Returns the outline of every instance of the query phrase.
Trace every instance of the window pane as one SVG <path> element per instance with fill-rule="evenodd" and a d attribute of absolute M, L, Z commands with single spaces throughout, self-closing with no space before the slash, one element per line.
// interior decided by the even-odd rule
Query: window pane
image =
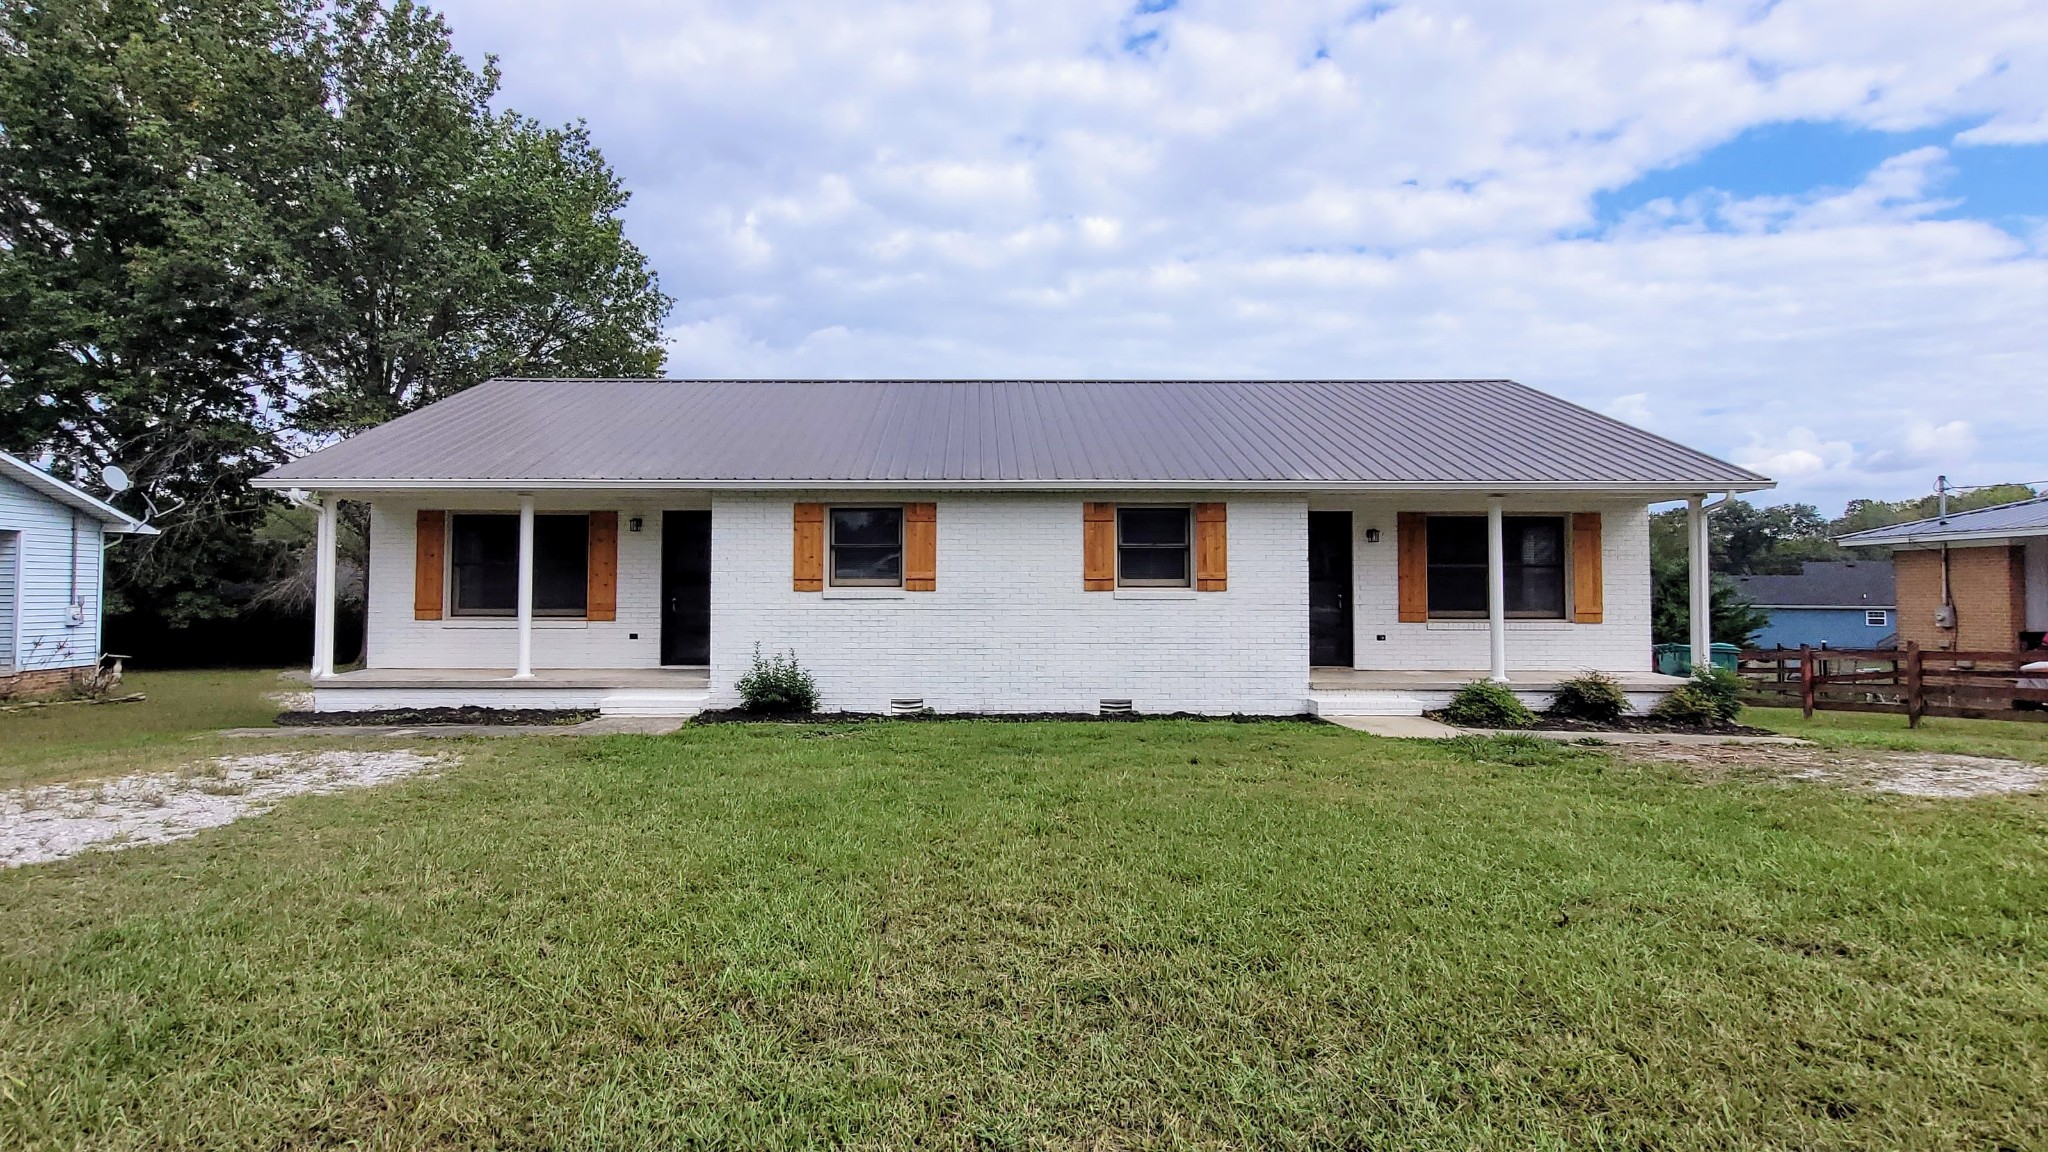
<path fill-rule="evenodd" d="M 588 517 L 583 515 L 540 515 L 535 518 L 534 608 L 536 612 L 581 615 L 587 608 Z"/>
<path fill-rule="evenodd" d="M 836 545 L 898 545 L 901 540 L 901 508 L 834 508 L 832 512 L 832 542 Z"/>
<path fill-rule="evenodd" d="M 886 546 L 837 546 L 832 550 L 834 583 L 876 583 L 895 584 L 901 582 L 901 547 L 893 544 Z"/>
<path fill-rule="evenodd" d="M 1431 517 L 1427 522 L 1427 552 L 1429 564 L 1476 564 L 1484 567 L 1488 558 L 1486 519 L 1479 517 Z"/>
<path fill-rule="evenodd" d="M 1124 583 L 1145 582 L 1157 583 L 1164 582 L 1186 584 L 1188 552 L 1185 547 L 1137 547 L 1120 549 L 1120 581 Z"/>
<path fill-rule="evenodd" d="M 1551 565 L 1561 564 L 1563 557 L 1562 521 L 1550 518 L 1531 519 L 1505 518 L 1503 526 L 1504 545 L 1508 563 Z"/>
<path fill-rule="evenodd" d="M 1466 614 L 1484 614 L 1488 609 L 1486 580 L 1487 572 L 1484 564 L 1474 567 L 1469 565 L 1451 566 L 1432 565 L 1428 574 L 1428 608 L 1431 615 Z"/>
<path fill-rule="evenodd" d="M 459 515 L 452 518 L 452 606 L 456 613 L 510 613 L 516 611 L 518 517 L 499 515 Z"/>
<path fill-rule="evenodd" d="M 1528 567 L 1510 566 L 1506 574 L 1505 610 L 1512 614 L 1562 616 L 1564 604 L 1564 584 L 1562 568 L 1556 567 Z"/>
<path fill-rule="evenodd" d="M 1184 508 L 1118 508 L 1119 542 L 1126 545 L 1135 544 L 1185 545 L 1188 541 L 1188 510 Z"/>

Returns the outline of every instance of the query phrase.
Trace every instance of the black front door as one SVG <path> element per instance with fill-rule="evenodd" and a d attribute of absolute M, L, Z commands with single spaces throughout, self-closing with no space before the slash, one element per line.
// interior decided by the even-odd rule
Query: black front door
<path fill-rule="evenodd" d="M 710 511 L 666 511 L 662 521 L 662 572 L 661 663 L 665 665 L 708 665 L 710 650 L 710 516 Z"/>
<path fill-rule="evenodd" d="M 1310 512 L 1309 517 L 1309 605 L 1310 665 L 1350 667 L 1353 663 L 1352 582 L 1352 517 L 1350 512 Z"/>

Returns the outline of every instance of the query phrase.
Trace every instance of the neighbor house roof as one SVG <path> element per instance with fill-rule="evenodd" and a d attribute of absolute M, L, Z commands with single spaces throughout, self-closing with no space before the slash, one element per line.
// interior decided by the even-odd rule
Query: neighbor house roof
<path fill-rule="evenodd" d="M 264 486 L 322 488 L 589 486 L 800 487 L 804 486 L 1155 487 L 1612 489 L 1693 492 L 1769 488 L 1763 476 L 1511 381 L 556 380 L 500 379 L 487 382 L 264 474 Z"/>
<path fill-rule="evenodd" d="M 49 498 L 85 514 L 100 522 L 113 532 L 123 534 L 155 535 L 156 529 L 74 486 L 7 453 L 0 452 L 0 473 Z"/>
<path fill-rule="evenodd" d="M 1756 606 L 1775 608 L 1890 608 L 1896 606 L 1894 566 L 1890 560 L 1874 561 L 1806 561 L 1798 574 L 1737 575 L 1731 578 L 1739 593 Z"/>
<path fill-rule="evenodd" d="M 1881 546 L 1906 547 L 1953 542 L 1993 544 L 2010 539 L 2048 535 L 2048 496 L 1972 510 L 1849 534 L 1838 538 L 1839 543 L 1850 547 Z"/>

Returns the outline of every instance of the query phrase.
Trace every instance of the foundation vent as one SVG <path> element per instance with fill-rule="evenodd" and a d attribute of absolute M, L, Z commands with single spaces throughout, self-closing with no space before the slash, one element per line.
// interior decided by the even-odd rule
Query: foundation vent
<path fill-rule="evenodd" d="M 1106 716 L 1123 716 L 1133 714 L 1133 704 L 1130 698 L 1104 698 L 1099 701 L 1099 714 Z"/>
<path fill-rule="evenodd" d="M 921 714 L 929 710 L 923 698 L 919 697 L 906 697 L 902 698 L 892 698 L 889 703 L 889 711 L 891 715 L 902 716 Z"/>

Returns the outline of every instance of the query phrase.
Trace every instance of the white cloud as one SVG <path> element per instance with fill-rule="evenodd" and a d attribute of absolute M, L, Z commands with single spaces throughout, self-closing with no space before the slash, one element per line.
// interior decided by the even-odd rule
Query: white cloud
<path fill-rule="evenodd" d="M 1850 187 L 1768 198 L 1691 197 L 1650 206 L 1613 229 L 1596 225 L 1593 198 L 1767 123 L 1808 118 L 1890 130 L 1978 122 L 1956 145 L 2048 138 L 2048 16 L 2039 0 L 1703 0 L 1699 3 L 1433 0 L 1363 9 L 1348 0 L 1189 1 L 1169 12 L 1138 16 L 1130 0 L 974 0 L 830 5 L 778 0 L 458 0 L 446 5 L 465 51 L 501 55 L 510 105 L 555 119 L 583 117 L 636 196 L 628 225 L 678 299 L 669 368 L 680 374 L 1512 375 L 1725 455 L 1771 464 L 1792 497 L 1821 500 L 1920 491 L 1930 470 L 1982 481 L 2036 471 L 2048 417 L 2037 388 L 2048 337 L 2048 244 L 1946 215 L 1947 148 L 1903 151 Z M 1999 411 L 1973 434 L 1958 414 Z"/>

